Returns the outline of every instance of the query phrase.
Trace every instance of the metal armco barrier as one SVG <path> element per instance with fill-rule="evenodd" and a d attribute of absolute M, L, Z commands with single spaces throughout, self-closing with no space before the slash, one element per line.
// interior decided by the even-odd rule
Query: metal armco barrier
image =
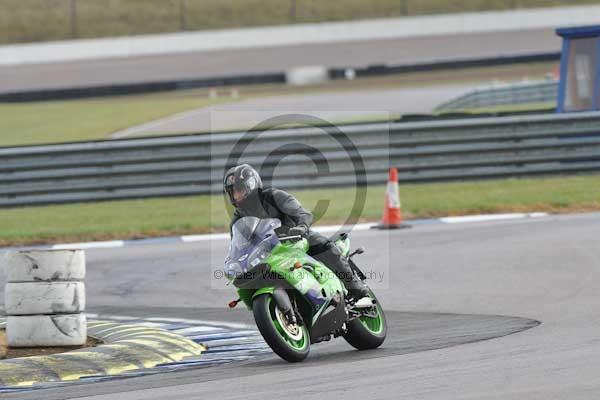
<path fill-rule="evenodd" d="M 558 94 L 558 82 L 554 81 L 542 82 L 523 83 L 478 89 L 465 94 L 457 98 L 442 104 L 435 109 L 436 112 L 458 110 L 484 108 L 502 105 L 529 104 L 536 103 L 556 103 Z"/>
<path fill-rule="evenodd" d="M 240 153 L 240 162 L 247 162 L 263 168 L 264 174 L 276 167 L 275 185 L 284 188 L 322 188 L 385 183 L 389 165 L 399 168 L 401 182 L 419 182 L 575 173 L 600 170 L 600 113 L 580 113 L 409 123 L 376 123 L 339 126 L 339 130 L 313 127 L 303 128 L 272 129 L 262 134 L 226 133 L 177 136 L 22 147 L 0 148 L 0 207 L 9 207 L 118 199 L 221 193 L 221 180 L 231 153 Z M 341 146 L 345 136 L 356 148 Z M 249 144 L 248 148 L 234 150 L 235 143 Z M 367 182 L 361 182 L 360 174 L 363 166 Z"/>

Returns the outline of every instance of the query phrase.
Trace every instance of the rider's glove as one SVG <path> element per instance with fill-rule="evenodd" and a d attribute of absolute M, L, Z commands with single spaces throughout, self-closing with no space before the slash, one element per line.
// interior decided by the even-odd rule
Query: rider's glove
<path fill-rule="evenodd" d="M 308 227 L 305 225 L 299 225 L 289 229 L 288 234 L 291 236 L 305 236 L 308 232 Z"/>

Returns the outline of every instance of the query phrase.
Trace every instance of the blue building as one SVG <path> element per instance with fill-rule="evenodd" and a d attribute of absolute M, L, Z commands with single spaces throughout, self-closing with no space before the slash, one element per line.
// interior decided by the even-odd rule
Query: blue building
<path fill-rule="evenodd" d="M 563 38 L 563 44 L 560 71 L 560 79 L 557 109 L 558 113 L 568 112 L 600 110 L 600 25 L 557 29 L 556 33 Z"/>

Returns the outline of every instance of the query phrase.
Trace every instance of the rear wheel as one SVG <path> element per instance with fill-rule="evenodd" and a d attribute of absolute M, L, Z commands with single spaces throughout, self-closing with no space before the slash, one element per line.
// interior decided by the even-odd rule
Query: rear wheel
<path fill-rule="evenodd" d="M 383 344 L 387 334 L 387 327 L 385 315 L 383 310 L 372 291 L 369 291 L 369 297 L 376 303 L 369 312 L 351 321 L 347 325 L 347 331 L 343 338 L 351 345 L 357 349 L 364 350 L 377 348 Z"/>
<path fill-rule="evenodd" d="M 299 326 L 296 324 L 289 324 L 286 317 L 277 306 L 275 301 L 271 295 L 267 294 L 263 294 L 253 299 L 253 313 L 258 328 L 261 334 L 267 343 L 275 353 L 285 360 L 291 362 L 298 362 L 303 360 L 308 356 L 310 349 L 310 338 L 306 326 Z"/>

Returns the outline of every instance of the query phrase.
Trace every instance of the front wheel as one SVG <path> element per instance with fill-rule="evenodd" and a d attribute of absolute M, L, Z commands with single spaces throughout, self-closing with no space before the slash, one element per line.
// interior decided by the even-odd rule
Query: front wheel
<path fill-rule="evenodd" d="M 376 302 L 370 312 L 351 321 L 347 325 L 347 331 L 344 335 L 344 339 L 352 346 L 359 350 L 364 350 L 377 348 L 383 344 L 387 334 L 387 327 L 385 315 L 383 310 L 372 291 L 369 291 L 369 297 Z"/>
<path fill-rule="evenodd" d="M 310 338 L 306 326 L 291 325 L 287 323 L 287 319 L 277 306 L 275 301 L 271 295 L 267 294 L 263 294 L 253 299 L 253 312 L 256 324 L 262 336 L 273 351 L 283 359 L 289 362 L 298 362 L 303 360 L 308 356 L 310 349 Z"/>

